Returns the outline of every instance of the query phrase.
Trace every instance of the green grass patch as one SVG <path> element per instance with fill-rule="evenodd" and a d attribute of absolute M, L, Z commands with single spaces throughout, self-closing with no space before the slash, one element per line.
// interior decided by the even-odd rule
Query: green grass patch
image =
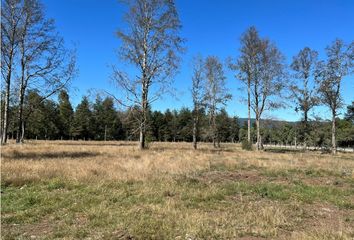
<path fill-rule="evenodd" d="M 247 208 L 249 203 L 265 200 L 277 206 L 280 202 L 285 205 L 295 202 L 310 204 L 316 202 L 328 203 L 344 209 L 354 209 L 353 202 L 354 190 L 347 191 L 333 186 L 312 186 L 306 185 L 299 181 L 294 184 L 278 184 L 270 182 L 224 181 L 207 183 L 201 179 L 203 172 L 198 173 L 179 175 L 167 179 L 161 178 L 151 179 L 147 181 L 128 181 L 79 183 L 61 179 L 54 179 L 21 187 L 9 186 L 3 187 L 2 204 L 2 224 L 35 225 L 47 221 L 51 226 L 47 238 L 66 238 L 77 239 L 90 237 L 97 238 L 116 238 L 121 235 L 132 236 L 136 239 L 173 239 L 179 236 L 184 237 L 188 235 L 198 238 L 229 238 L 246 235 L 265 236 L 275 236 L 275 224 L 272 230 L 268 229 L 270 223 L 257 222 L 258 216 L 256 212 L 252 215 Z M 8 238 L 19 238 L 22 234 L 20 230 L 5 230 Z M 250 221 L 246 224 L 254 224 L 260 232 L 242 228 L 242 221 Z M 240 203 L 233 197 L 246 196 L 248 203 Z M 290 170 L 286 174 L 307 174 L 296 170 Z M 264 221 L 270 221 L 267 214 Z M 236 218 L 245 219 L 241 221 Z"/>

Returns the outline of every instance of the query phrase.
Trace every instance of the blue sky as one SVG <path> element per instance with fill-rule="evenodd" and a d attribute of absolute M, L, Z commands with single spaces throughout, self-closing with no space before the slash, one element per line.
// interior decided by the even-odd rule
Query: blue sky
<path fill-rule="evenodd" d="M 286 57 L 289 65 L 293 56 L 303 47 L 308 46 L 320 52 L 323 57 L 324 48 L 336 38 L 340 38 L 347 42 L 354 40 L 354 1 L 350 0 L 267 0 L 175 0 L 183 27 L 180 35 L 186 39 L 187 52 L 183 56 L 183 62 L 179 73 L 175 78 L 175 87 L 177 91 L 177 99 L 167 96 L 153 104 L 153 109 L 161 110 L 185 107 L 191 107 L 191 60 L 198 52 L 204 56 L 215 55 L 224 61 L 229 57 L 238 57 L 239 37 L 250 26 L 256 26 L 261 35 L 274 41 Z M 70 93 L 72 103 L 75 107 L 80 101 L 82 96 L 92 89 L 104 89 L 114 92 L 114 88 L 110 82 L 111 69 L 109 65 L 119 63 L 115 52 L 119 47 L 120 42 L 115 35 L 116 29 L 124 27 L 123 14 L 126 8 L 116 0 L 44 0 L 47 16 L 55 19 L 57 28 L 68 44 L 75 44 L 77 49 L 79 74 L 77 78 L 73 81 Z M 247 108 L 239 100 L 245 93 L 239 90 L 241 83 L 235 79 L 232 72 L 225 69 L 228 87 L 233 95 L 233 100 L 228 103 L 227 109 L 230 114 L 246 118 Z M 265 117 L 270 117 L 287 120 L 298 120 L 301 116 L 294 112 L 292 108 L 265 113 Z M 345 79 L 343 85 L 343 95 L 346 105 L 354 100 L 354 76 Z M 329 113 L 325 108 L 321 107 L 316 110 L 322 118 L 329 118 Z"/>

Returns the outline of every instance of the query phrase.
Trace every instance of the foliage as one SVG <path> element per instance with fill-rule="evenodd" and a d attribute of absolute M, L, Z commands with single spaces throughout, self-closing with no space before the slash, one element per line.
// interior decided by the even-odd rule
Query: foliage
<path fill-rule="evenodd" d="M 252 143 L 248 142 L 247 140 L 243 140 L 241 143 L 241 148 L 244 150 L 250 151 L 253 150 L 253 146 Z"/>
<path fill-rule="evenodd" d="M 57 102 L 50 100 L 42 101 L 38 92 L 32 90 L 25 99 L 26 104 L 24 112 L 31 110 L 30 106 L 36 105 L 36 108 L 27 120 L 25 125 L 26 129 L 25 139 L 79 139 L 104 140 L 106 135 L 106 140 L 138 140 L 139 127 L 134 120 L 136 113 L 134 109 L 126 111 L 117 111 L 112 98 L 108 97 L 103 99 L 98 98 L 92 104 L 87 97 L 83 98 L 82 102 L 73 110 L 67 93 L 62 93 Z M 186 107 L 179 110 L 149 111 L 148 115 L 147 134 L 149 141 L 182 141 L 191 142 L 193 130 L 193 112 Z M 261 132 L 264 144 L 303 145 L 305 142 L 301 134 L 303 130 L 302 122 L 288 122 L 264 120 Z M 247 139 L 247 121 L 229 115 L 223 107 L 216 116 L 216 133 L 221 142 L 240 142 Z M 315 119 L 308 122 L 308 132 L 306 142 L 307 146 L 326 147 L 330 146 L 330 122 L 319 119 Z M 354 125 L 352 121 L 337 118 L 336 122 L 338 126 L 337 135 L 339 147 L 354 146 Z M 200 133 L 197 141 L 212 141 L 209 134 L 209 116 L 205 110 L 201 109 L 199 115 L 199 123 Z M 15 114 L 10 114 L 9 127 L 10 138 L 15 138 L 17 129 L 17 120 Z M 252 143 L 256 143 L 256 125 L 252 118 L 251 135 Z M 15 113 L 18 109 L 12 106 L 9 113 Z M 64 121 L 69 118 L 73 120 Z"/>
<path fill-rule="evenodd" d="M 347 106 L 347 111 L 345 115 L 345 119 L 353 122 L 354 124 L 354 101 L 350 104 L 352 105 Z"/>

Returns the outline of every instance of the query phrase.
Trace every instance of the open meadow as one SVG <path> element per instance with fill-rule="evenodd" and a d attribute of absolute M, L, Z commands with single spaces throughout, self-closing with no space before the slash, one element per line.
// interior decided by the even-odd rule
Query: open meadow
<path fill-rule="evenodd" d="M 222 144 L 222 149 L 214 149 L 210 144 L 201 144 L 198 150 L 193 150 L 190 143 L 151 143 L 148 150 L 140 151 L 136 142 L 35 141 L 29 141 L 21 145 L 11 143 L 2 147 L 1 168 L 1 227 L 2 239 L 203 239 L 354 239 L 354 153 L 339 153 L 334 156 L 326 153 L 314 152 L 277 151 L 271 150 L 258 152 L 241 150 L 238 144 Z"/>

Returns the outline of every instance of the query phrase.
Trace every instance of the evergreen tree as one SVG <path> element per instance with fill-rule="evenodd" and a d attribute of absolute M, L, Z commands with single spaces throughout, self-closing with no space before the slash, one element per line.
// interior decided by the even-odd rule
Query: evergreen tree
<path fill-rule="evenodd" d="M 354 101 L 351 103 L 352 104 L 347 106 L 347 111 L 345 115 L 345 119 L 349 121 L 353 121 L 351 122 L 354 123 Z"/>
<path fill-rule="evenodd" d="M 230 119 L 230 134 L 229 141 L 234 142 L 232 143 L 240 141 L 239 137 L 239 133 L 240 129 L 239 122 L 238 118 L 236 116 Z"/>
<path fill-rule="evenodd" d="M 216 138 L 219 146 L 220 142 L 224 142 L 228 141 L 231 135 L 230 120 L 228 114 L 225 109 L 226 108 L 222 108 L 218 114 L 216 116 Z"/>
<path fill-rule="evenodd" d="M 185 141 L 189 142 L 192 141 L 193 136 L 192 135 L 193 121 L 192 112 L 187 108 L 182 108 L 179 112 L 177 116 L 176 116 L 178 133 L 177 140 L 180 141 Z"/>
<path fill-rule="evenodd" d="M 82 99 L 81 103 L 77 106 L 74 116 L 73 126 L 73 130 L 72 131 L 73 137 L 80 139 L 86 139 L 84 140 L 90 139 L 93 137 L 92 130 L 92 122 L 93 124 L 92 117 L 92 113 L 90 108 L 90 104 L 88 99 L 85 95 Z"/>
<path fill-rule="evenodd" d="M 95 140 L 104 140 L 105 133 L 106 123 L 104 120 L 105 116 L 104 117 L 104 112 L 103 108 L 102 99 L 98 94 L 96 97 L 95 103 L 93 104 L 92 119 L 92 123 L 94 127 L 92 128 L 93 130 L 93 136 Z"/>
<path fill-rule="evenodd" d="M 114 102 L 112 98 L 111 97 L 107 97 L 103 100 L 102 104 L 103 116 L 103 120 L 101 124 L 99 125 L 104 125 L 105 134 L 104 135 L 104 139 L 109 140 L 119 140 L 123 139 L 124 135 L 124 132 L 121 120 L 120 119 L 114 106 Z"/>
<path fill-rule="evenodd" d="M 42 97 L 38 93 L 37 91 L 30 91 L 26 97 L 24 112 L 31 112 L 25 123 L 26 134 L 26 138 L 35 139 L 47 139 L 45 140 L 54 139 L 58 139 L 60 131 L 60 114 L 58 105 L 53 101 L 48 99 L 43 101 Z M 32 106 L 36 106 L 36 108 L 32 110 Z"/>
<path fill-rule="evenodd" d="M 164 137 L 166 130 L 166 123 L 164 118 L 164 114 L 159 111 L 155 111 L 152 113 L 151 120 L 151 130 L 152 138 L 156 141 L 164 141 Z"/>
<path fill-rule="evenodd" d="M 338 146 L 343 147 L 353 147 L 354 145 L 354 125 L 352 121 L 338 119 L 338 130 L 337 134 L 338 142 Z"/>
<path fill-rule="evenodd" d="M 74 114 L 74 112 L 72 106 L 70 102 L 68 93 L 64 90 L 62 90 L 59 95 L 59 100 L 58 98 L 59 104 L 59 116 L 61 125 L 60 128 L 60 136 L 64 139 L 70 139 L 72 135 L 71 131 L 72 129 L 72 125 Z"/>

